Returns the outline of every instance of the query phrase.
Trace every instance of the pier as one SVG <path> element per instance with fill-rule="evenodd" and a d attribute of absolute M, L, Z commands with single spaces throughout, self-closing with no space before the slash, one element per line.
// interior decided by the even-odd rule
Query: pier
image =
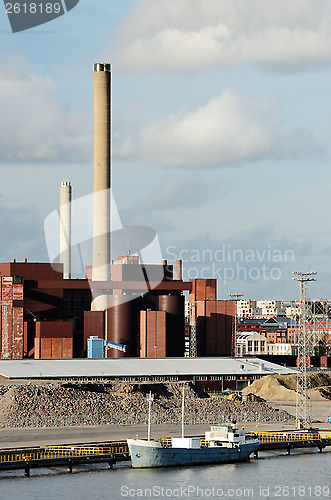
<path fill-rule="evenodd" d="M 248 434 L 254 437 L 258 437 L 260 445 L 258 450 L 255 454 L 257 457 L 259 451 L 270 450 L 285 449 L 289 455 L 291 450 L 297 448 L 317 447 L 320 453 L 327 446 L 331 446 L 331 430 L 319 430 L 305 431 L 293 431 L 261 432 L 255 432 Z"/>
<path fill-rule="evenodd" d="M 97 443 L 78 445 L 50 446 L 30 448 L 14 449 L 4 450 L 0 451 L 0 470 L 7 470 L 24 469 L 25 476 L 29 476 L 31 469 L 36 468 L 62 466 L 66 468 L 68 472 L 72 472 L 73 466 L 78 465 L 103 463 L 107 463 L 110 470 L 116 462 L 130 460 L 129 451 L 126 442 L 112 442 L 103 444 Z"/>
<path fill-rule="evenodd" d="M 107 463 L 110 470 L 118 462 L 131 460 L 126 440 L 117 442 L 63 445 L 52 445 L 40 447 L 0 450 L 0 470 L 24 470 L 25 476 L 30 476 L 31 468 L 64 467 L 68 472 L 72 472 L 74 466 L 90 464 Z M 292 449 L 317 447 L 320 453 L 326 447 L 331 445 L 331 430 L 314 430 L 312 431 L 300 431 L 252 432 L 248 434 L 259 439 L 260 445 L 254 457 L 258 458 L 259 451 L 285 449 L 289 455 Z M 161 438 L 160 440 L 163 446 L 171 446 L 171 438 Z M 202 446 L 209 446 L 204 438 L 200 438 Z"/>

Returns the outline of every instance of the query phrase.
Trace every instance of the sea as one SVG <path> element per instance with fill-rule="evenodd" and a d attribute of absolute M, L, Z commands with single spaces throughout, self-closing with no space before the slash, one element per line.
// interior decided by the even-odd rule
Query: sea
<path fill-rule="evenodd" d="M 74 468 L 72 473 L 64 472 L 64 468 L 32 469 L 30 477 L 24 477 L 23 471 L 0 472 L 0 500 L 53 500 L 111 500 L 134 499 L 176 499 L 180 498 L 201 499 L 320 499 L 331 499 L 331 447 L 318 454 L 317 449 L 295 450 L 289 456 L 283 451 L 259 453 L 259 458 L 252 458 L 247 462 L 227 464 L 157 469 L 132 469 L 129 462 L 118 463 L 111 471 L 105 465 L 85 466 Z"/>

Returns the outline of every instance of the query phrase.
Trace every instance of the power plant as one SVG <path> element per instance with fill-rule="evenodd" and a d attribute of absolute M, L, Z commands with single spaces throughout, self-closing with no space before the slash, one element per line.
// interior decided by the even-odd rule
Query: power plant
<path fill-rule="evenodd" d="M 72 242 L 71 183 L 63 180 L 60 189 L 60 264 L 11 261 L 0 264 L 1 324 L 0 352 L 2 359 L 24 359 L 83 358 L 87 356 L 87 346 L 89 337 L 97 337 L 109 345 L 127 346 L 124 349 L 106 349 L 106 357 L 183 357 L 191 340 L 190 335 L 194 331 L 195 356 L 213 356 L 230 355 L 235 309 L 234 301 L 217 301 L 215 279 L 192 279 L 185 283 L 182 278 L 182 260 L 177 260 L 176 270 L 164 260 L 152 264 L 140 262 L 136 250 L 127 248 L 123 255 L 111 255 L 111 64 L 98 62 L 94 67 L 94 141 L 93 164 L 93 248 L 92 265 L 86 267 L 86 277 L 82 279 L 72 279 L 71 255 Z M 184 293 L 188 293 L 191 304 L 189 318 L 185 318 L 184 306 L 185 298 Z"/>
<path fill-rule="evenodd" d="M 91 232 L 83 236 L 93 244 L 86 266 L 81 257 L 81 248 L 77 248 L 77 237 L 72 236 L 75 232 L 77 221 L 73 215 L 72 186 L 68 180 L 63 180 L 60 187 L 60 210 L 55 212 L 59 228 L 59 248 L 53 251 L 55 261 L 47 263 L 17 262 L 0 263 L 0 360 L 36 360 L 84 358 L 98 356 L 109 358 L 144 358 L 126 368 L 119 359 L 116 365 L 125 379 L 125 372 L 133 379 L 144 377 L 151 358 L 170 358 L 166 374 L 162 367 L 166 360 L 152 369 L 153 376 L 179 379 L 185 376 L 188 364 L 193 380 L 211 390 L 222 388 L 238 389 L 264 374 L 263 363 L 274 356 L 263 356 L 264 362 L 246 360 L 242 357 L 225 367 L 205 376 L 187 358 L 209 357 L 210 361 L 235 355 L 236 333 L 246 354 L 254 355 L 258 337 L 257 324 L 237 323 L 238 310 L 246 301 L 238 301 L 239 295 L 227 300 L 217 300 L 217 279 L 195 278 L 183 281 L 183 261 L 177 258 L 176 269 L 160 256 L 152 261 L 144 262 L 144 249 L 155 244 L 156 234 L 151 228 L 121 228 L 115 205 L 112 211 L 111 184 L 112 169 L 111 154 L 111 66 L 107 63 L 96 63 L 94 67 L 94 143 L 93 162 L 93 212 Z M 283 330 L 278 333 L 278 322 L 273 318 L 273 324 L 266 322 L 260 327 L 273 329 L 269 336 L 284 341 Z M 80 267 L 85 273 L 85 278 L 73 279 L 74 262 L 73 253 L 80 258 Z M 120 376 L 108 362 L 106 376 Z M 265 347 L 269 338 L 267 333 L 259 343 Z M 85 215 L 92 209 L 79 204 Z M 247 363 L 253 365 L 249 377 Z M 95 373 L 99 373 L 101 368 L 94 367 Z M 52 218 L 50 232 L 54 234 Z M 208 360 L 204 364 L 207 374 Z M 88 373 L 87 364 L 83 370 Z"/>

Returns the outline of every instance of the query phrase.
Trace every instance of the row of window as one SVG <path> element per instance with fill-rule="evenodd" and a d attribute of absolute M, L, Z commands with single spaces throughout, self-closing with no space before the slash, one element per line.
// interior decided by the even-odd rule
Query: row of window
<path fill-rule="evenodd" d="M 264 351 L 265 347 L 265 341 L 261 341 L 255 340 L 256 341 L 249 340 L 248 343 L 248 352 L 253 352 L 253 341 L 254 343 L 254 352 L 257 351 Z M 259 346 L 260 343 L 260 348 Z"/>

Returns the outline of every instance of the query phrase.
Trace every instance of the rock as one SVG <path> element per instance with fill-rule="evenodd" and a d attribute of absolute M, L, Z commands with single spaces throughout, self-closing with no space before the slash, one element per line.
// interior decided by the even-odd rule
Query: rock
<path fill-rule="evenodd" d="M 0 384 L 0 427 L 40 427 L 78 425 L 96 425 L 100 424 L 121 425 L 147 424 L 148 416 L 148 404 L 146 395 L 151 389 L 155 395 L 152 412 L 152 423 L 160 423 L 171 422 L 179 425 L 181 421 L 182 393 L 181 385 L 174 383 L 144 384 L 116 382 L 108 383 L 47 383 L 12 385 L 7 385 L 4 391 Z M 189 385 L 185 391 L 185 420 L 187 424 L 206 423 L 216 423 L 233 420 L 248 422 L 253 421 L 265 422 L 292 421 L 293 417 L 285 412 L 276 410 L 263 403 L 223 401 L 217 398 L 210 398 L 204 393 L 196 390 L 195 386 Z"/>

